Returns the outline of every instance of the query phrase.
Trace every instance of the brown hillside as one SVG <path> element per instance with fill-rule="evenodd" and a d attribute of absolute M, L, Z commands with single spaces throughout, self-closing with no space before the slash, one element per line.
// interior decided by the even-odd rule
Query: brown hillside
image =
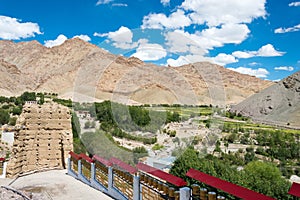
<path fill-rule="evenodd" d="M 114 55 L 94 45 L 76 38 L 68 40 L 61 45 L 51 48 L 47 48 L 36 41 L 14 43 L 10 41 L 0 41 L 0 71 L 2 79 L 0 83 L 0 91 L 2 95 L 17 95 L 26 90 L 51 92 L 58 93 L 60 97 L 67 98 L 71 98 L 77 101 L 91 101 L 109 99 L 126 103 L 166 103 L 170 104 L 174 103 L 195 104 L 235 104 L 273 84 L 272 82 L 263 80 L 247 75 L 240 74 L 220 66 L 205 62 L 186 65 L 181 67 L 164 67 L 151 64 L 147 64 L 136 58 L 128 58 Z"/>

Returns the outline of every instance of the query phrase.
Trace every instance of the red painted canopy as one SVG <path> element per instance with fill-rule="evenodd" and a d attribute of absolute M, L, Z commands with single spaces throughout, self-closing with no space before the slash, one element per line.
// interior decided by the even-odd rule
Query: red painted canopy
<path fill-rule="evenodd" d="M 172 184 L 178 187 L 181 187 L 186 186 L 187 183 L 182 179 L 178 177 L 171 174 L 167 173 L 163 171 L 150 166 L 142 163 L 138 163 L 137 166 L 138 169 L 154 176 L 163 180 L 167 181 L 167 182 Z"/>
<path fill-rule="evenodd" d="M 243 199 L 246 200 L 274 200 L 274 198 L 267 196 L 243 187 L 218 178 L 204 173 L 194 169 L 190 169 L 186 174 L 187 176 L 206 184 L 230 194 Z"/>
<path fill-rule="evenodd" d="M 80 156 L 80 157 L 86 161 L 90 163 L 94 162 L 94 160 L 85 154 L 83 153 L 82 153 L 78 155 Z"/>
<path fill-rule="evenodd" d="M 97 155 L 95 155 L 94 154 L 93 159 L 105 165 L 106 166 L 111 166 L 112 164 L 110 161 L 103 158 Z"/>
<path fill-rule="evenodd" d="M 115 165 L 116 165 L 122 169 L 132 174 L 136 173 L 137 171 L 137 169 L 126 163 L 116 158 L 112 157 L 111 159 L 110 157 L 110 162 Z"/>
<path fill-rule="evenodd" d="M 81 156 L 71 151 L 69 153 L 71 156 L 72 157 L 76 159 L 77 160 L 81 159 Z"/>
<path fill-rule="evenodd" d="M 4 161 L 6 159 L 4 158 L 0 158 L 0 161 Z"/>
<path fill-rule="evenodd" d="M 288 193 L 288 194 L 298 197 L 300 197 L 300 184 L 298 183 L 296 183 L 294 182 L 291 187 Z"/>

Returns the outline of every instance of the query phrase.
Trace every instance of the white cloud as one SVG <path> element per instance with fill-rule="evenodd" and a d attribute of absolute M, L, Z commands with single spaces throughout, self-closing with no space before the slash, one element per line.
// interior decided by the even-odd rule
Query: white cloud
<path fill-rule="evenodd" d="M 166 44 L 168 47 L 170 52 L 175 53 L 184 53 L 202 55 L 206 54 L 210 50 L 216 47 L 221 47 L 225 44 L 233 43 L 234 44 L 238 44 L 245 40 L 250 32 L 247 26 L 243 24 L 225 24 L 218 28 L 214 27 L 212 28 L 206 29 L 200 32 L 198 30 L 195 34 L 191 34 L 182 30 L 168 31 L 170 32 L 165 33 Z"/>
<path fill-rule="evenodd" d="M 243 67 L 239 67 L 237 68 L 226 68 L 243 74 L 246 74 L 258 77 L 259 78 L 266 78 L 269 73 L 267 70 L 268 69 L 262 68 L 255 69 Z"/>
<path fill-rule="evenodd" d="M 291 66 L 282 66 L 278 67 L 273 68 L 276 70 L 288 71 L 292 71 L 295 69 Z"/>
<path fill-rule="evenodd" d="M 40 31 L 39 25 L 37 23 L 27 22 L 21 22 L 21 20 L 14 18 L 13 18 L 6 16 L 0 16 L 0 37 L 1 39 L 10 40 L 18 40 L 22 38 L 34 37 L 37 34 L 42 34 Z"/>
<path fill-rule="evenodd" d="M 261 65 L 261 63 L 253 62 L 252 62 L 247 65 L 252 66 L 256 66 Z"/>
<path fill-rule="evenodd" d="M 239 61 L 234 57 L 234 56 L 222 53 L 219 54 L 215 57 L 212 58 L 212 61 L 217 64 L 222 66 L 226 66 L 224 65 L 231 63 L 235 63 Z"/>
<path fill-rule="evenodd" d="M 164 6 L 168 6 L 170 4 L 170 0 L 160 0 L 160 1 L 163 5 Z"/>
<path fill-rule="evenodd" d="M 208 52 L 204 47 L 205 43 L 200 41 L 200 37 L 194 34 L 191 34 L 182 30 L 176 30 L 174 31 L 170 31 L 166 33 L 165 34 L 166 45 L 169 47 L 168 51 L 172 53 L 185 53 L 198 54 L 203 55 Z"/>
<path fill-rule="evenodd" d="M 109 4 L 109 3 L 115 1 L 113 0 L 98 0 L 96 4 L 96 5 Z"/>
<path fill-rule="evenodd" d="M 113 46 L 123 49 L 131 49 L 137 47 L 138 43 L 132 41 L 133 35 L 132 31 L 128 28 L 123 26 L 121 26 L 118 30 L 114 32 L 104 33 L 103 34 L 99 33 L 95 33 L 92 35 L 100 37 L 106 37 L 111 41 L 112 41 Z"/>
<path fill-rule="evenodd" d="M 176 59 L 170 58 L 167 60 L 167 64 L 171 66 L 181 66 L 185 64 L 191 63 L 202 62 L 209 62 L 224 66 L 227 64 L 232 63 L 238 62 L 238 61 L 234 56 L 222 53 L 221 53 L 214 57 L 207 57 L 200 55 L 193 54 L 182 56 L 180 56 Z"/>
<path fill-rule="evenodd" d="M 293 2 L 289 3 L 290 8 L 292 6 L 296 6 L 294 7 L 300 6 L 300 2 Z"/>
<path fill-rule="evenodd" d="M 217 41 L 223 44 L 228 43 L 238 44 L 245 40 L 250 32 L 250 31 L 247 26 L 248 25 L 242 24 L 225 24 L 220 27 L 222 28 L 211 27 L 213 28 L 206 29 L 201 32 L 201 35 L 206 38 L 208 38 L 212 40 Z"/>
<path fill-rule="evenodd" d="M 128 5 L 129 4 L 121 3 L 113 3 L 112 6 L 117 7 L 127 7 Z"/>
<path fill-rule="evenodd" d="M 167 60 L 167 64 L 171 66 L 175 66 L 175 67 L 184 65 L 192 62 L 190 60 L 186 60 L 188 59 L 184 56 L 180 56 L 176 59 L 170 58 Z"/>
<path fill-rule="evenodd" d="M 285 28 L 280 27 L 280 28 L 275 29 L 274 33 L 282 33 L 293 32 L 300 31 L 300 24 L 294 26 L 293 27 Z"/>
<path fill-rule="evenodd" d="M 87 42 L 91 41 L 91 38 L 87 35 L 77 35 L 72 38 L 79 38 Z"/>
<path fill-rule="evenodd" d="M 254 56 L 255 54 L 255 52 L 251 51 L 253 52 L 238 51 L 236 51 L 232 53 L 232 55 L 238 58 L 250 58 Z"/>
<path fill-rule="evenodd" d="M 182 3 L 181 8 L 191 12 L 190 16 L 193 21 L 193 23 L 198 24 L 202 24 L 206 23 L 209 26 L 217 26 L 228 23 L 250 23 L 253 19 L 266 16 L 265 6 L 266 0 L 245 0 L 241 1 L 233 0 L 226 0 L 222 1 L 218 0 L 186 0 Z"/>
<path fill-rule="evenodd" d="M 273 46 L 274 45 L 268 44 L 263 46 L 258 50 L 258 51 L 256 55 L 258 56 L 265 57 L 281 56 L 285 53 L 284 52 L 280 52 L 276 50 L 275 49 Z"/>
<path fill-rule="evenodd" d="M 257 51 L 236 51 L 232 53 L 232 55 L 238 58 L 249 58 L 257 56 L 260 57 L 270 57 L 281 56 L 286 52 L 281 52 L 276 50 L 273 46 L 272 44 L 268 44 L 263 46 Z"/>
<path fill-rule="evenodd" d="M 191 21 L 189 17 L 186 16 L 183 10 L 179 9 L 175 12 L 174 12 L 167 17 L 166 15 L 161 13 L 157 14 L 150 14 L 144 17 L 143 19 L 143 23 L 141 27 L 144 29 L 148 28 L 149 29 L 161 29 L 165 28 L 172 29 L 183 28 L 191 25 Z"/>
<path fill-rule="evenodd" d="M 154 44 L 142 42 L 136 50 L 136 53 L 130 55 L 138 58 L 144 61 L 153 61 L 158 60 L 165 57 L 167 54 L 166 50 L 160 45 L 158 44 Z"/>
<path fill-rule="evenodd" d="M 51 48 L 55 46 L 61 45 L 63 43 L 68 39 L 65 35 L 61 34 L 54 40 L 46 40 L 44 45 L 49 48 Z"/>

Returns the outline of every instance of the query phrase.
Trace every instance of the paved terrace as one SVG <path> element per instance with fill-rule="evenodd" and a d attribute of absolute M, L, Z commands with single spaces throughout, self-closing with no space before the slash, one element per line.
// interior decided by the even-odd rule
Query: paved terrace
<path fill-rule="evenodd" d="M 7 186 L 16 189 L 20 191 L 29 197 L 32 196 L 32 200 L 90 200 L 110 200 L 114 199 L 95 189 L 86 184 L 75 179 L 67 174 L 67 170 L 52 170 L 50 171 L 36 173 L 14 179 L 0 179 L 0 186 Z M 10 200 L 7 196 L 5 199 L 0 196 L 0 200 Z M 11 198 L 13 200 L 17 199 L 15 195 L 15 197 Z"/>

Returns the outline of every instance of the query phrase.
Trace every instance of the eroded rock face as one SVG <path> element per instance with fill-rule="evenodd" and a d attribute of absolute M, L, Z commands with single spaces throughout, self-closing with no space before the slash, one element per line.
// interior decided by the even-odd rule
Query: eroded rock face
<path fill-rule="evenodd" d="M 231 111 L 234 112 L 239 113 L 243 115 L 248 116 L 257 121 L 273 124 L 291 127 L 292 128 L 300 128 L 300 103 L 300 71 L 299 71 L 286 78 L 274 85 L 273 85 L 259 93 L 252 96 L 232 108 Z"/>
<path fill-rule="evenodd" d="M 66 107 L 55 103 L 47 103 L 43 105 L 33 104 L 25 104 L 22 113 L 17 122 L 18 129 L 16 129 L 14 144 L 13 145 L 11 157 L 8 163 L 7 175 L 11 177 L 16 175 L 33 171 L 38 171 L 46 169 L 59 168 L 64 168 L 66 165 L 65 160 L 68 156 L 69 151 L 73 151 L 73 141 L 70 110 Z"/>

